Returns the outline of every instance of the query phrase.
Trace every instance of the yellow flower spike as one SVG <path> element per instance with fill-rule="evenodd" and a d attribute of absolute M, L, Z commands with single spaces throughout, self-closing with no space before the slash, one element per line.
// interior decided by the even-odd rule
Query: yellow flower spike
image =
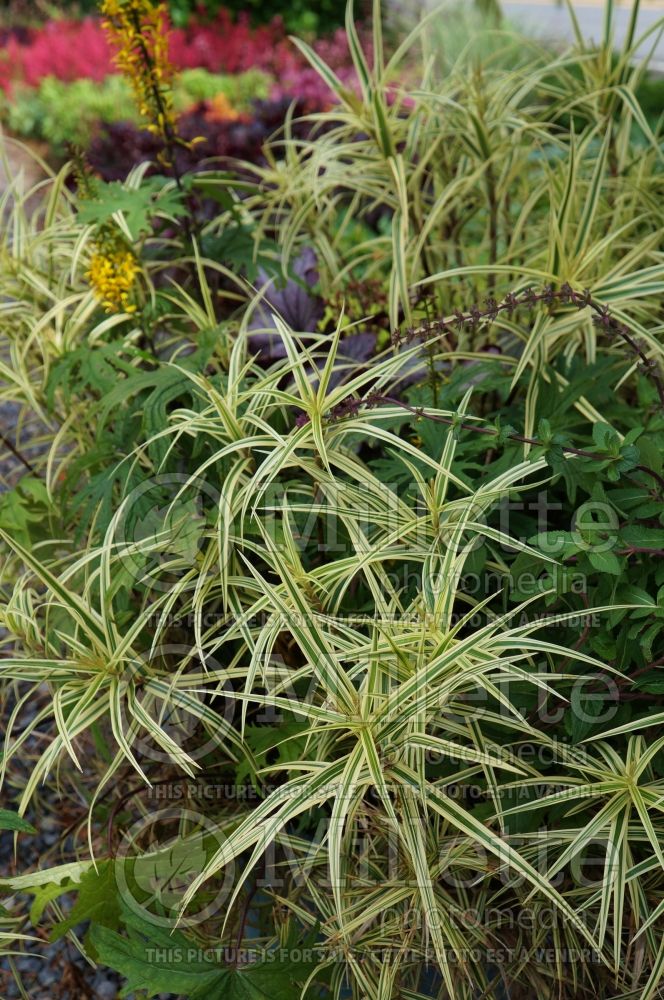
<path fill-rule="evenodd" d="M 164 3 L 155 4 L 152 0 L 102 0 L 101 11 L 104 18 L 102 23 L 111 44 L 116 50 L 114 61 L 118 69 L 130 83 L 139 112 L 148 122 L 149 130 L 162 136 L 166 145 L 172 144 L 177 138 L 172 92 L 174 69 L 168 58 L 167 11 Z"/>
<path fill-rule="evenodd" d="M 96 297 L 108 313 L 134 313 L 138 307 L 131 301 L 131 295 L 141 269 L 138 261 L 132 250 L 119 243 L 115 237 L 102 234 L 97 242 L 86 277 Z"/>

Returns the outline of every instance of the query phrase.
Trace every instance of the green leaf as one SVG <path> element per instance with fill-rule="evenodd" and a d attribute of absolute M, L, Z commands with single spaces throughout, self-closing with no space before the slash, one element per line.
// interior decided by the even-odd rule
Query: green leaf
<path fill-rule="evenodd" d="M 34 543 L 51 536 L 53 508 L 44 482 L 30 475 L 25 475 L 13 489 L 0 493 L 0 529 L 5 531 L 28 549 L 32 549 Z"/>
<path fill-rule="evenodd" d="M 580 550 L 580 546 L 574 539 L 570 532 L 562 531 L 553 531 L 551 532 L 543 532 L 529 539 L 529 544 L 534 545 L 547 555 L 552 556 L 557 559 L 565 559 L 577 554 Z"/>
<path fill-rule="evenodd" d="M 593 440 L 600 450 L 612 453 L 620 447 L 620 438 L 616 431 L 608 425 L 603 423 L 598 422 L 593 425 Z"/>
<path fill-rule="evenodd" d="M 620 576 L 622 572 L 622 566 L 621 562 L 613 552 L 609 551 L 602 552 L 588 551 L 586 554 L 592 566 L 600 572 Z"/>
<path fill-rule="evenodd" d="M 33 924 L 38 923 L 47 904 L 65 893 L 77 889 L 86 875 L 93 867 L 92 861 L 67 863 L 66 864 L 0 880 L 0 886 L 14 891 L 30 893 L 35 898 L 30 908 L 30 918 Z"/>
<path fill-rule="evenodd" d="M 126 981 L 122 996 L 137 991 L 144 991 L 147 997 L 152 997 L 161 992 L 192 998 L 219 995 L 227 984 L 229 974 L 227 970 L 202 957 L 199 961 L 188 959 L 190 943 L 181 933 L 163 935 L 157 928 L 146 925 L 139 930 L 130 927 L 126 937 L 107 927 L 95 925 L 91 928 L 89 937 L 100 961 L 123 976 Z M 157 949 L 163 949 L 163 954 L 156 956 Z"/>
<path fill-rule="evenodd" d="M 256 762 L 259 767 L 265 766 L 270 750 L 275 752 L 275 766 L 298 760 L 302 758 L 306 741 L 304 734 L 309 728 L 308 723 L 297 721 L 282 721 L 274 726 L 249 725 L 245 729 L 245 739 L 255 754 Z M 251 770 L 249 762 L 243 758 L 236 770 L 236 779 L 239 784 L 250 775 Z"/>
<path fill-rule="evenodd" d="M 134 914 L 125 913 L 126 937 L 106 927 L 95 925 L 91 928 L 90 938 L 100 961 L 121 974 L 126 981 L 122 996 L 141 990 L 150 998 L 163 991 L 194 1000 L 208 1000 L 212 997 L 222 997 L 226 1000 L 290 1000 L 301 993 L 295 983 L 305 979 L 313 962 L 313 949 L 309 961 L 301 960 L 302 950 L 298 948 L 298 961 L 292 961 L 276 952 L 264 952 L 262 958 L 235 966 L 212 960 L 207 947 L 204 952 L 190 939 L 180 932 L 163 929 L 141 921 Z M 219 948 L 219 959 L 223 959 L 223 949 Z"/>
<path fill-rule="evenodd" d="M 280 275 L 282 266 L 279 256 L 279 248 L 276 242 L 266 239 L 256 240 L 254 228 L 243 223 L 225 226 L 221 233 L 214 235 L 204 234 L 201 248 L 203 255 L 232 266 L 235 272 L 244 271 L 251 282 L 256 280 L 260 268 L 271 276 Z"/>
<path fill-rule="evenodd" d="M 585 693 L 574 688 L 569 708 L 564 717 L 565 728 L 573 744 L 580 743 L 598 726 L 597 717 L 604 717 L 606 710 L 606 704 L 610 696 L 606 691 L 601 690 L 597 692 Z"/>
<path fill-rule="evenodd" d="M 78 894 L 76 901 L 67 918 L 55 925 L 50 935 L 51 942 L 58 940 L 84 920 L 90 920 L 96 924 L 111 928 L 117 928 L 120 916 L 120 905 L 113 861 L 108 860 L 99 863 L 97 869 L 91 868 L 83 875 L 78 886 L 65 886 L 64 890 L 75 888 Z"/>
<path fill-rule="evenodd" d="M 169 911 L 175 913 L 181 900 L 183 891 L 193 876 L 203 869 L 208 858 L 203 835 L 199 833 L 184 839 L 174 839 L 165 848 L 143 854 L 133 859 L 131 866 L 126 861 L 126 877 L 146 901 L 155 899 Z"/>
<path fill-rule="evenodd" d="M 139 188 L 128 188 L 118 181 L 97 185 L 95 191 L 97 197 L 93 200 L 83 202 L 79 209 L 79 218 L 82 223 L 102 225 L 110 221 L 117 212 L 122 213 L 133 240 L 137 240 L 141 234 L 151 231 L 151 221 L 157 213 L 168 216 L 181 216 L 187 213 L 187 208 L 183 203 L 181 194 L 177 189 L 164 190 L 166 180 L 162 177 L 154 177 L 143 180 Z"/>
<path fill-rule="evenodd" d="M 15 812 L 2 808 L 0 811 L 0 830 L 7 830 L 35 834 L 38 833 L 33 826 Z"/>

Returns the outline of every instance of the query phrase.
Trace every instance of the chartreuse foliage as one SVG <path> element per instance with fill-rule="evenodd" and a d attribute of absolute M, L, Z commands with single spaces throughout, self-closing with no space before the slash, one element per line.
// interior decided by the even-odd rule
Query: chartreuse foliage
<path fill-rule="evenodd" d="M 19 426 L 6 444 L 25 469 L 0 500 L 2 675 L 6 736 L 1 768 L 10 799 L 0 824 L 26 844 L 48 803 L 64 803 L 71 819 L 57 859 L 2 879 L 4 950 L 21 951 L 37 924 L 122 975 L 124 992 L 136 996 L 398 998 L 656 998 L 664 984 L 663 714 L 664 548 L 661 359 L 661 136 L 651 134 L 634 97 L 633 37 L 618 60 L 610 58 L 608 29 L 602 48 L 554 55 L 502 33 L 455 56 L 428 51 L 433 15 L 391 56 L 374 6 L 374 57 L 366 59 L 348 13 L 347 29 L 360 87 L 320 120 L 317 138 L 273 143 L 256 183 L 244 172 L 183 176 L 166 165 L 146 182 L 144 166 L 121 184 L 103 185 L 78 170 L 79 193 L 70 193 L 67 169 L 26 194 L 17 178 L 3 200 L 1 401 L 19 408 Z M 129 312 L 104 313 L 85 279 L 99 234 L 111 230 L 141 266 Z M 319 279 L 303 280 L 303 252 L 315 247 Z M 39 424 L 28 455 L 21 450 L 28 418 Z"/>
<path fill-rule="evenodd" d="M 2 96 L 0 113 L 11 133 L 28 138 L 46 140 L 61 153 L 67 144 L 88 145 L 100 122 L 132 121 L 138 124 L 141 120 L 133 101 L 130 88 L 122 76 L 111 75 L 102 82 L 84 79 L 66 82 L 47 75 L 37 87 L 16 86 L 10 97 Z M 183 71 L 174 94 L 176 110 L 184 111 L 199 101 L 216 99 L 223 95 L 231 112 L 237 115 L 250 109 L 251 101 L 268 97 L 271 78 L 259 70 L 252 70 L 232 76 L 212 73 L 200 68 Z"/>

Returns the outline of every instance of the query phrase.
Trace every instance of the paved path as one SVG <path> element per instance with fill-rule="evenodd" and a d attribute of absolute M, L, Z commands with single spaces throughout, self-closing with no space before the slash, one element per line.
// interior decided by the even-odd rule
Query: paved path
<path fill-rule="evenodd" d="M 3 148 L 4 155 L 0 155 L 0 190 L 4 190 L 9 180 L 13 181 L 20 175 L 22 179 L 22 190 L 28 190 L 44 176 L 43 172 L 37 162 L 21 144 L 8 139 L 3 141 L 4 137 L 0 132 L 0 143 Z M 34 147 L 40 155 L 44 156 L 46 149 L 43 144 L 34 143 Z"/>
<path fill-rule="evenodd" d="M 521 3 L 503 0 L 502 7 L 506 16 L 522 29 L 541 37 L 573 41 L 574 35 L 568 11 L 564 3 L 537 2 Z M 603 32 L 603 3 L 585 3 L 574 4 L 581 31 L 588 40 L 599 42 Z M 664 3 L 647 3 L 642 6 L 638 17 L 636 39 L 660 20 L 664 25 Z M 631 13 L 631 4 L 616 5 L 614 19 L 615 45 L 619 48 L 625 37 Z M 664 74 L 664 37 L 660 37 L 653 57 L 652 68 Z M 657 38 L 656 31 L 636 53 L 640 56 L 647 54 Z"/>
<path fill-rule="evenodd" d="M 8 185 L 19 180 L 18 188 L 21 193 L 28 191 L 45 176 L 37 162 L 22 145 L 7 141 L 0 133 L 0 196 Z M 0 439 L 0 493 L 5 491 L 18 480 L 25 471 L 24 467 L 11 453 Z M 12 443 L 16 443 L 17 425 L 19 414 L 19 408 L 15 403 L 0 400 L 0 430 Z M 22 439 L 19 443 L 21 450 L 34 458 L 34 452 L 30 444 L 30 429 L 34 421 L 28 421 L 28 426 L 22 426 Z M 8 345 L 4 335 L 0 339 L 0 358 L 7 361 Z M 43 156 L 44 145 L 35 146 Z M 0 227 L 4 226 L 4 218 L 0 211 Z M 0 392 L 3 388 L 3 384 L 0 380 Z"/>

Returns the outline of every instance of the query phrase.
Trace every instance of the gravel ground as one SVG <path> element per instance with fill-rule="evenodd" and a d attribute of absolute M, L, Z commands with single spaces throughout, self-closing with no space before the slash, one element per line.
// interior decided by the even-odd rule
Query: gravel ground
<path fill-rule="evenodd" d="M 47 942 L 47 930 L 28 926 L 21 931 L 43 937 L 43 943 L 25 943 L 23 954 L 14 958 L 15 967 L 20 977 L 25 994 L 20 992 L 7 957 L 0 957 L 0 1000 L 17 1000 L 26 995 L 32 1000 L 116 1000 L 122 987 L 121 978 L 109 969 L 94 966 L 82 956 L 74 944 L 66 938 L 54 943 Z M 29 809 L 26 817 L 38 831 L 36 835 L 21 834 L 19 839 L 17 857 L 14 856 L 14 837 L 10 832 L 0 832 L 0 875 L 5 876 L 57 865 L 74 859 L 76 855 L 69 828 L 81 820 L 84 807 L 67 794 L 67 756 L 60 771 L 60 784 L 65 790 L 61 797 L 47 788 L 40 791 L 39 805 Z M 22 784 L 28 772 L 30 759 L 43 749 L 42 742 L 37 734 L 30 740 L 20 758 L 10 764 L 9 778 L 0 795 L 0 807 L 17 809 Z M 20 720 L 19 730 L 29 723 L 44 705 L 50 694 L 44 686 L 39 690 Z M 11 913 L 22 916 L 26 913 L 32 900 L 28 894 L 19 894 L 3 901 Z M 6 721 L 14 705 L 8 697 L 0 706 L 0 729 L 4 730 Z M 62 896 L 58 902 L 65 913 L 73 906 L 74 897 Z M 173 1000 L 165 994 L 160 1000 Z"/>
<path fill-rule="evenodd" d="M 12 451 L 6 442 L 14 446 L 29 463 L 33 463 L 47 449 L 35 439 L 46 430 L 37 419 L 32 419 L 19 425 L 20 407 L 12 402 L 0 402 L 0 432 L 5 440 L 0 439 L 0 493 L 10 489 L 28 471 L 25 465 Z"/>
<path fill-rule="evenodd" d="M 67 939 L 50 944 L 45 940 L 43 945 L 26 944 L 24 954 L 15 957 L 14 962 L 25 992 L 21 993 L 16 983 L 7 957 L 0 957 L 0 1000 L 16 1000 L 26 995 L 32 1000 L 115 1000 L 121 987 L 120 978 L 110 971 L 92 966 Z M 62 851 L 67 851 L 67 841 L 63 842 L 63 822 L 60 804 L 54 797 L 48 803 L 49 813 L 30 811 L 26 817 L 38 831 L 37 836 L 21 835 L 18 844 L 18 856 L 14 857 L 14 838 L 10 832 L 0 832 L 0 875 L 5 876 L 63 862 Z M 10 489 L 27 470 L 0 441 L 0 493 Z M 11 403 L 0 403 L 0 430 L 12 443 L 16 442 L 19 407 Z M 11 786 L 20 784 L 20 771 L 12 769 L 11 784 L 7 783 L 0 794 L 0 807 L 16 808 L 18 796 Z M 44 689 L 42 700 L 36 697 L 21 721 L 24 726 L 32 719 L 48 694 Z M 0 716 L 0 730 L 4 731 L 12 705 L 9 699 L 4 699 Z M 12 912 L 24 913 L 32 897 L 16 897 Z M 34 737 L 24 756 L 38 753 L 38 738 Z M 29 446 L 21 449 L 28 458 L 33 457 L 36 449 Z M 72 903 L 65 896 L 63 909 Z"/>
<path fill-rule="evenodd" d="M 33 1000 L 114 1000 L 119 992 L 119 979 L 107 970 L 94 969 L 67 939 L 55 943 L 25 944 L 25 953 L 13 959 L 26 993 Z M 44 808 L 31 808 L 26 816 L 38 832 L 34 835 L 22 834 L 19 838 L 16 859 L 14 855 L 14 838 L 11 832 L 0 832 L 0 872 L 4 876 L 59 864 L 71 857 L 72 844 L 65 831 L 70 822 L 71 803 L 59 802 L 54 794 L 41 804 Z M 36 734 L 29 742 L 19 760 L 11 763 L 7 781 L 0 795 L 0 807 L 16 809 L 22 782 L 28 771 L 29 759 L 44 747 Z M 4 956 L 0 961 L 0 997 L 4 1000 L 18 1000 L 22 995 L 15 981 L 8 959 Z M 20 719 L 21 728 L 30 723 L 49 697 L 47 689 L 43 688 L 38 692 Z M 32 898 L 26 894 L 3 901 L 13 913 L 24 914 Z M 4 731 L 8 717 L 13 707 L 12 700 L 5 696 L 1 706 L 0 728 Z M 62 897 L 63 909 L 67 910 L 73 902 L 67 897 Z M 34 933 L 33 928 L 23 928 L 26 933 Z"/>
<path fill-rule="evenodd" d="M 0 1000 L 16 1000 L 27 995 L 32 1000 L 116 1000 L 122 987 L 121 978 L 108 969 L 97 968 L 83 957 L 72 942 L 66 939 L 53 943 L 48 943 L 47 934 L 24 926 L 24 933 L 36 933 L 44 938 L 43 944 L 25 944 L 23 953 L 14 958 L 14 964 L 20 978 L 24 992 L 18 988 L 8 957 L 0 955 Z M 38 832 L 36 836 L 21 835 L 18 844 L 18 856 L 14 858 L 14 838 L 10 832 L 0 832 L 0 875 L 4 876 L 56 865 L 75 858 L 73 847 L 64 830 L 71 821 L 71 801 L 59 800 L 55 792 L 42 797 L 40 812 L 31 809 L 26 816 Z M 35 439 L 44 429 L 36 420 L 20 425 L 20 407 L 13 402 L 0 402 L 0 433 L 31 463 L 45 450 Z M 0 495 L 15 486 L 28 469 L 0 439 Z M 10 779 L 0 792 L 0 807 L 16 809 L 21 787 L 21 761 L 11 767 Z M 23 717 L 19 729 L 30 722 L 49 695 L 45 687 Z M 29 758 L 43 749 L 38 737 L 33 737 L 21 756 L 27 770 Z M 27 895 L 14 897 L 11 913 L 25 914 L 32 898 Z M 0 698 L 0 731 L 4 731 L 12 706 L 9 698 Z M 62 897 L 60 903 L 65 911 L 73 904 L 73 898 Z M 66 782 L 67 757 L 60 775 L 63 786 Z M 0 166 L 0 190 L 5 181 Z M 173 1000 L 165 994 L 160 1000 Z M 4 899 L 5 907 L 11 902 Z"/>

